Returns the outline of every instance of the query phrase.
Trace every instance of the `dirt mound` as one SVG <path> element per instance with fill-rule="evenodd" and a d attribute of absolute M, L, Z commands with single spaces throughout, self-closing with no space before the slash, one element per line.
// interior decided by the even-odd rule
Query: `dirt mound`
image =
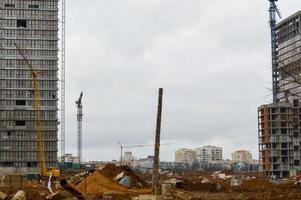
<path fill-rule="evenodd" d="M 267 180 L 263 179 L 255 179 L 251 180 L 247 180 L 243 181 L 242 186 L 241 184 L 240 190 L 248 192 L 263 192 L 267 190 L 269 188 L 275 188 L 275 185 Z"/>
<path fill-rule="evenodd" d="M 185 179 L 187 180 L 183 180 L 183 182 L 179 185 L 182 187 L 178 187 L 184 189 L 186 191 L 208 191 L 213 192 L 217 191 L 218 187 L 216 183 L 209 182 L 205 182 L 202 180 L 193 180 Z M 219 190 L 221 189 L 220 187 Z"/>
<path fill-rule="evenodd" d="M 116 182 L 112 179 L 108 177 L 104 176 L 104 175 L 97 171 L 96 171 L 92 174 L 91 174 L 77 185 L 76 188 L 82 192 L 87 194 L 91 194 L 112 193 L 127 193 L 131 194 L 144 193 L 149 191 L 144 189 L 140 189 L 142 190 L 131 189 L 127 188 Z"/>
<path fill-rule="evenodd" d="M 125 176 L 129 176 L 131 179 L 131 187 L 140 188 L 144 188 L 148 187 L 148 184 L 137 175 L 127 166 L 117 166 L 113 164 L 108 164 L 98 171 L 101 173 L 99 174 L 101 174 L 112 179 L 116 177 L 118 175 L 123 172 Z"/>

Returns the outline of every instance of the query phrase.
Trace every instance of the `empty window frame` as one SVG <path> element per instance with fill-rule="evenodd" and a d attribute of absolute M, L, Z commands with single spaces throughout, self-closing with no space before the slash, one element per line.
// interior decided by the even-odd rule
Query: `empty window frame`
<path fill-rule="evenodd" d="M 34 4 L 30 4 L 29 3 L 28 8 L 32 8 L 37 9 L 39 8 L 39 5 Z"/>
<path fill-rule="evenodd" d="M 19 106 L 25 106 L 26 105 L 26 101 L 24 100 L 16 100 L 16 105 Z"/>
<path fill-rule="evenodd" d="M 25 121 L 18 120 L 17 122 L 16 120 L 16 126 L 25 126 L 26 125 Z"/>
<path fill-rule="evenodd" d="M 27 26 L 27 20 L 22 19 L 18 19 L 17 22 L 17 28 L 23 27 L 24 28 L 28 27 Z"/>
<path fill-rule="evenodd" d="M 3 6 L 6 7 L 14 8 L 15 6 L 15 4 L 7 3 Z"/>

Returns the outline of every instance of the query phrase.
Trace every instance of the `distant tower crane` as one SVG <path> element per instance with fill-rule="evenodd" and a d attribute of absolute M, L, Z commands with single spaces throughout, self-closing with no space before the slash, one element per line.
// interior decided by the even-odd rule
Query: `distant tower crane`
<path fill-rule="evenodd" d="M 124 146 L 119 142 L 117 142 L 120 147 L 120 165 L 124 164 L 123 163 L 123 149 L 136 148 L 148 147 L 155 146 L 154 144 L 146 144 L 138 145 Z M 160 144 L 163 145 L 168 145 L 172 143 L 162 143 L 164 144 Z"/>
<path fill-rule="evenodd" d="M 83 92 L 81 92 L 79 97 L 77 101 L 76 100 L 77 110 L 77 152 L 78 162 L 81 163 L 82 161 L 82 119 L 83 115 L 82 110 L 82 102 Z"/>
<path fill-rule="evenodd" d="M 273 99 L 273 103 L 279 102 L 278 101 L 278 95 L 279 91 L 278 84 L 278 72 L 277 53 L 277 48 L 278 48 L 277 44 L 277 40 L 276 25 L 277 21 L 276 14 L 276 12 L 280 19 L 281 18 L 281 14 L 275 2 L 279 1 L 277 0 L 269 0 L 270 4 L 269 12 L 270 18 L 270 22 L 269 20 L 271 31 L 271 40 L 272 60 L 272 79 Z"/>

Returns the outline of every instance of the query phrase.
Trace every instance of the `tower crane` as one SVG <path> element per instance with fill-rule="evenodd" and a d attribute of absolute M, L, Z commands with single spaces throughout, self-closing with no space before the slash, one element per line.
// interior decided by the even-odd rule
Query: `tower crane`
<path fill-rule="evenodd" d="M 79 97 L 77 101 L 76 100 L 77 110 L 77 150 L 78 162 L 81 163 L 82 161 L 82 119 L 83 115 L 82 110 L 82 102 L 83 92 L 81 92 Z"/>
<path fill-rule="evenodd" d="M 120 165 L 122 165 L 123 161 L 123 149 L 134 148 L 138 148 L 147 147 L 156 146 L 153 144 L 148 144 L 136 145 L 124 146 L 119 142 L 116 143 L 120 146 Z M 168 145 L 172 143 L 162 143 L 164 144 L 159 144 L 162 145 Z"/>
<path fill-rule="evenodd" d="M 277 52 L 278 47 L 277 44 L 277 39 L 276 26 L 277 20 L 276 16 L 277 14 L 279 18 L 281 18 L 281 14 L 276 4 L 276 2 L 279 0 L 269 0 L 270 4 L 269 12 L 270 22 L 269 20 L 271 32 L 271 43 L 272 63 L 272 78 L 273 98 L 273 103 L 279 102 L 278 101 L 278 95 L 279 91 L 278 84 L 278 73 Z"/>
<path fill-rule="evenodd" d="M 35 125 L 37 133 L 37 141 L 38 153 L 39 169 L 39 173 L 41 177 L 52 176 L 57 177 L 60 175 L 60 171 L 56 168 L 51 166 L 48 170 L 46 166 L 45 155 L 44 136 L 42 124 L 40 118 L 40 107 L 41 101 L 40 103 L 39 89 L 39 85 L 38 78 L 39 74 L 37 70 L 34 69 L 30 62 L 29 62 L 22 49 L 20 49 L 18 45 L 14 43 L 19 54 L 21 55 L 27 66 L 30 70 L 33 81 L 34 97 L 33 108 L 35 115 Z"/>

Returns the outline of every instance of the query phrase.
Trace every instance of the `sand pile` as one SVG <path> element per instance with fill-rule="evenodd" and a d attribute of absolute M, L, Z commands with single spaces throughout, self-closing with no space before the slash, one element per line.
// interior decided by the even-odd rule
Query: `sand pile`
<path fill-rule="evenodd" d="M 96 170 L 95 172 L 91 174 L 77 185 L 76 188 L 82 192 L 88 194 L 92 194 L 111 193 L 116 194 L 121 193 L 119 194 L 125 193 L 129 194 L 146 193 L 150 191 L 147 189 L 131 189 L 127 188 L 120 184 L 116 182 L 111 178 L 105 176 Z"/>
<path fill-rule="evenodd" d="M 112 179 L 113 179 L 121 173 L 124 173 L 125 176 L 129 176 L 131 180 L 131 187 L 138 188 L 144 188 L 148 187 L 148 184 L 138 176 L 127 166 L 117 166 L 113 164 L 107 164 L 109 165 L 105 165 L 102 169 L 99 170 L 100 174 L 101 174 Z"/>

